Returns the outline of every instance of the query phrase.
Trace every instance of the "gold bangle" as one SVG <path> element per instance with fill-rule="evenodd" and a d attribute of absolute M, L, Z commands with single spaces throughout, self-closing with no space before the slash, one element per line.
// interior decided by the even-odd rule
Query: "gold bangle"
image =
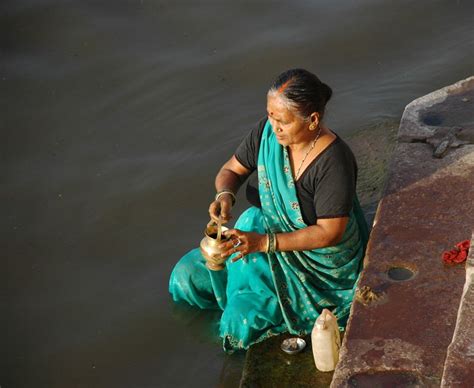
<path fill-rule="evenodd" d="M 234 193 L 230 190 L 229 189 L 225 189 L 223 190 L 222 190 L 217 193 L 216 192 L 215 198 L 216 202 L 222 195 L 227 194 L 228 194 L 231 196 L 232 200 L 232 205 L 233 207 L 236 201 L 236 197 Z"/>
<path fill-rule="evenodd" d="M 274 253 L 276 250 L 276 234 L 274 233 L 268 233 L 267 236 L 268 236 L 268 240 L 266 253 Z"/>

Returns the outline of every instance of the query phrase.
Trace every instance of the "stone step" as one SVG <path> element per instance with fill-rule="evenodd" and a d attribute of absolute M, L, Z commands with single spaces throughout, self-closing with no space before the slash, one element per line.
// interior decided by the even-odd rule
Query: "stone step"
<path fill-rule="evenodd" d="M 474 128 L 474 113 L 473 105 L 474 76 L 417 100 L 407 106 L 399 128 L 400 140 L 389 168 L 388 181 L 377 211 L 356 298 L 353 304 L 339 363 L 331 387 L 365 386 L 369 387 L 398 386 L 414 386 L 439 387 L 444 373 L 447 382 L 455 372 L 445 362 L 448 347 L 452 341 L 465 280 L 465 265 L 445 265 L 441 259 L 442 252 L 451 248 L 456 243 L 470 238 L 474 224 L 474 147 L 468 135 L 461 143 L 459 136 L 464 130 L 470 133 Z M 472 304 L 466 302 L 466 314 L 459 324 L 458 337 L 463 346 L 451 345 L 452 363 L 460 362 L 456 355 L 473 356 L 472 342 L 463 341 L 460 334 L 465 330 L 471 330 L 468 336 L 472 336 Z M 442 140 L 436 137 L 450 135 L 450 143 L 442 153 L 436 153 Z M 474 386 L 471 375 L 464 375 L 468 381 L 461 381 L 462 386 Z M 449 126 L 459 128 L 450 132 Z M 458 116 L 462 122 L 456 122 Z"/>

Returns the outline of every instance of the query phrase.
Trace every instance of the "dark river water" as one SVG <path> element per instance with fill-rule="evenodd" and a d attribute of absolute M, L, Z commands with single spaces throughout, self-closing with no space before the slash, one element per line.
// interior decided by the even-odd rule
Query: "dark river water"
<path fill-rule="evenodd" d="M 359 193 L 369 220 L 373 217 L 400 117 L 406 104 L 420 96 L 474 74 L 474 1 L 420 1 L 168 1 L 140 0 L 129 1 L 1 0 L 0 11 L 1 248 L 0 387 L 232 387 L 238 385 L 243 355 L 225 356 L 216 333 L 219 314 L 173 305 L 166 289 L 170 271 L 182 254 L 199 243 L 208 219 L 207 208 L 214 194 L 213 181 L 216 172 L 257 120 L 265 114 L 265 93 L 274 77 L 287 68 L 304 67 L 318 74 L 334 91 L 325 122 L 351 144 L 360 165 Z M 240 195 L 236 214 L 247 206 Z"/>

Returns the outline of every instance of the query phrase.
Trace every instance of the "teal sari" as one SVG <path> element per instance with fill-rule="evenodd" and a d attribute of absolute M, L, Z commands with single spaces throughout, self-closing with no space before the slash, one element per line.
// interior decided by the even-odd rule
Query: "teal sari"
<path fill-rule="evenodd" d="M 325 307 L 337 315 L 339 326 L 344 327 L 347 321 L 368 238 L 368 227 L 356 196 L 342 241 L 334 246 L 305 251 L 276 252 L 271 254 L 253 253 L 234 263 L 228 260 L 224 271 L 209 271 L 198 248 L 188 252 L 176 265 L 171 275 L 169 289 L 175 301 L 183 301 L 201 308 L 216 308 L 224 310 L 220 321 L 220 334 L 223 339 L 224 350 L 244 349 L 271 336 L 286 332 L 302 336 L 310 332 L 316 319 Z M 271 124 L 267 121 L 262 136 L 258 159 L 258 177 L 261 208 L 251 207 L 240 216 L 235 225 L 238 230 L 262 233 L 281 233 L 290 232 L 307 227 L 302 217 L 291 169 L 287 150 L 277 142 Z"/>

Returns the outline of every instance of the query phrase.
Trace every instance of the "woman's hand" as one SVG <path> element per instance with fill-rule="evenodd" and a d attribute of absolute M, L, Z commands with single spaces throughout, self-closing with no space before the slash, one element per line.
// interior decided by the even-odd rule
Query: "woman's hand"
<path fill-rule="evenodd" d="M 211 219 L 218 223 L 220 215 L 221 219 L 221 222 L 226 223 L 232 218 L 231 213 L 232 204 L 235 202 L 235 195 L 242 184 L 251 172 L 238 161 L 234 154 L 222 167 L 217 174 L 215 181 L 215 187 L 218 194 L 218 199 L 212 202 L 209 207 L 209 212 Z M 231 194 L 226 194 L 227 190 L 234 194 L 234 196 Z"/>
<path fill-rule="evenodd" d="M 219 217 L 222 224 L 227 223 L 232 217 L 231 213 L 232 205 L 232 196 L 229 194 L 223 194 L 216 200 L 211 203 L 209 207 L 209 212 L 211 219 L 215 221 L 216 223 L 219 222 Z"/>
<path fill-rule="evenodd" d="M 222 253 L 222 257 L 227 257 L 238 252 L 238 253 L 232 260 L 232 263 L 240 259 L 245 255 L 256 252 L 265 252 L 267 243 L 267 235 L 251 232 L 246 232 L 234 229 L 223 232 L 226 237 L 230 237 L 229 241 L 221 244 L 220 248 L 226 250 Z"/>

